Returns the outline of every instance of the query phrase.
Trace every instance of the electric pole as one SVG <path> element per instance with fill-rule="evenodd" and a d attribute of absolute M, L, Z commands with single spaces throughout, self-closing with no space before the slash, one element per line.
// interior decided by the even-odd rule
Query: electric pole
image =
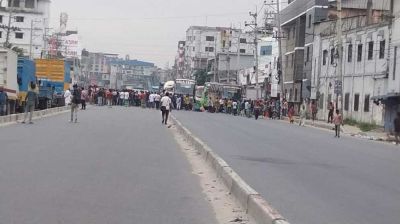
<path fill-rule="evenodd" d="M 260 98 L 259 91 L 259 82 L 258 78 L 259 74 L 258 67 L 259 63 L 258 54 L 258 34 L 259 30 L 258 25 L 258 11 L 256 6 L 256 10 L 255 13 L 250 12 L 249 15 L 254 18 L 252 23 L 245 23 L 245 26 L 249 26 L 253 28 L 254 38 L 255 52 L 254 50 L 255 58 L 255 65 L 254 67 L 255 71 L 256 87 L 255 85 L 256 91 L 256 98 L 258 99 Z"/>
<path fill-rule="evenodd" d="M 336 35 L 337 47 L 336 53 L 337 51 L 337 66 L 336 70 L 337 74 L 337 79 L 335 83 L 336 99 L 336 107 L 338 110 L 339 106 L 339 96 L 341 96 L 341 100 L 340 104 L 341 115 L 343 112 L 343 79 L 344 81 L 342 70 L 342 60 L 343 56 L 342 39 L 342 0 L 337 0 L 337 17 L 338 15 L 337 24 L 337 31 Z"/>
<path fill-rule="evenodd" d="M 11 25 L 12 16 L 13 12 L 14 0 L 12 0 L 9 2 L 10 4 L 8 10 L 9 8 L 9 18 L 8 23 L 6 36 L 6 40 L 4 44 L 5 47 L 8 48 L 9 48 L 10 42 Z"/>
<path fill-rule="evenodd" d="M 281 88 L 281 92 L 280 97 L 282 99 L 286 97 L 283 96 L 284 92 L 284 86 L 283 71 L 282 60 L 283 62 L 282 49 L 282 38 L 283 38 L 281 30 L 281 26 L 280 9 L 280 1 L 278 0 L 276 0 L 277 13 L 276 15 L 277 21 L 277 25 L 278 33 L 276 37 L 278 40 L 278 52 L 279 50 L 278 56 L 279 54 L 278 61 L 278 74 Z"/>

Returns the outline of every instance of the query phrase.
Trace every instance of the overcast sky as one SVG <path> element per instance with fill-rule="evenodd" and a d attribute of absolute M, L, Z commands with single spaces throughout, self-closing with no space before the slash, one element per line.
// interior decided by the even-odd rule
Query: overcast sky
<path fill-rule="evenodd" d="M 95 51 L 120 54 L 122 56 L 129 54 L 131 59 L 143 60 L 156 63 L 158 67 L 164 67 L 168 61 L 172 66 L 177 49 L 178 40 L 184 40 L 186 29 L 192 25 L 225 26 L 233 25 L 238 27 L 251 19 L 248 14 L 250 10 L 254 11 L 257 4 L 261 7 L 263 0 L 52 0 L 51 13 L 52 28 L 59 28 L 59 16 L 62 11 L 69 14 L 68 30 L 79 30 L 83 47 L 90 51 Z"/>

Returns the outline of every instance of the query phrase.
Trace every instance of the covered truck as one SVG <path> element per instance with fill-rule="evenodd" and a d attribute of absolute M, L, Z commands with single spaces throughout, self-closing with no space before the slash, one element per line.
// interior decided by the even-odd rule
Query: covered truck
<path fill-rule="evenodd" d="M 12 114 L 16 112 L 16 108 L 18 104 L 18 95 L 19 91 L 17 77 L 17 62 L 18 58 L 17 53 L 9 49 L 0 48 L 0 89 L 7 93 L 8 99 L 7 98 L 6 110 L 8 114 Z"/>
<path fill-rule="evenodd" d="M 64 94 L 65 90 L 69 89 L 71 84 L 71 73 L 70 64 L 64 60 L 54 59 L 35 59 L 36 67 L 36 76 L 38 80 L 39 86 L 39 105 L 40 109 L 44 109 L 52 107 L 63 106 L 65 105 L 63 94 Z"/>
<path fill-rule="evenodd" d="M 23 109 L 25 105 L 25 100 L 28 90 L 30 90 L 30 84 L 33 83 L 37 83 L 36 76 L 36 71 L 35 62 L 32 60 L 28 58 L 24 57 L 19 57 L 18 60 L 17 78 L 19 89 L 18 99 L 19 103 L 19 112 L 23 112 Z M 35 89 L 38 90 L 39 88 Z"/>

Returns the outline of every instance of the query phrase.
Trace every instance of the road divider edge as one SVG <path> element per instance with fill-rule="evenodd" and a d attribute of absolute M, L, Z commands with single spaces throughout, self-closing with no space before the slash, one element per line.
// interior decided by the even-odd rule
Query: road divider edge
<path fill-rule="evenodd" d="M 220 178 L 229 190 L 230 193 L 254 220 L 258 224 L 289 224 L 283 216 L 276 210 L 256 191 L 241 178 L 229 165 L 226 161 L 225 161 L 206 144 L 202 140 L 195 136 L 175 117 L 171 116 L 172 120 L 175 124 L 178 131 L 197 151 L 201 156 L 214 170 L 218 178 Z"/>

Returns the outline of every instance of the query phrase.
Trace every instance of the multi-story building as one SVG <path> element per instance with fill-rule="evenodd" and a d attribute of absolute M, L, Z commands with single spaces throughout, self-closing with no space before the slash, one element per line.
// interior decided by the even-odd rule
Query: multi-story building
<path fill-rule="evenodd" d="M 157 67 L 152 63 L 136 60 L 130 60 L 128 56 L 126 59 L 118 59 L 112 60 L 110 64 L 112 68 L 111 76 L 116 78 L 116 88 L 121 89 L 128 89 L 145 90 L 154 91 L 158 89 L 160 81 L 157 75 Z M 114 76 L 114 72 L 116 73 Z"/>
<path fill-rule="evenodd" d="M 258 69 L 259 73 L 258 80 L 259 86 L 261 87 L 261 91 L 260 98 L 266 98 L 270 97 L 274 98 L 278 97 L 280 92 L 279 88 L 280 82 L 278 72 L 278 63 L 279 53 L 278 42 L 275 38 L 271 37 L 262 38 L 262 39 L 259 43 L 258 55 L 259 60 L 259 64 Z M 247 98 L 255 99 L 257 96 L 255 85 L 256 86 L 255 66 L 251 66 L 253 67 L 248 67 L 239 71 L 239 84 L 245 87 L 246 92 L 245 94 Z"/>
<path fill-rule="evenodd" d="M 23 49 L 24 55 L 34 58 L 40 58 L 45 48 L 45 38 L 46 30 L 49 26 L 50 12 L 50 8 L 51 0 L 9 0 L 7 1 L 1 1 L 0 14 L 0 23 L 2 26 L 0 32 L 0 44 L 4 44 L 7 40 L 7 36 L 12 47 L 17 47 Z M 16 29 L 9 29 L 8 25 L 11 17 L 11 27 Z"/>
<path fill-rule="evenodd" d="M 400 110 L 400 2 L 395 0 L 392 5 L 390 10 L 392 14 L 391 16 L 392 20 L 389 25 L 392 31 L 392 35 L 391 39 L 392 41 L 389 45 L 390 52 L 389 53 L 389 66 L 388 83 L 387 94 L 380 96 L 375 99 L 378 103 L 383 103 L 385 107 L 385 121 L 384 123 L 385 131 L 394 133 L 394 120 L 397 116 L 397 114 Z"/>
<path fill-rule="evenodd" d="M 327 16 L 328 0 L 296 0 L 288 2 L 290 3 L 280 12 L 281 16 L 281 27 L 285 37 L 283 40 L 282 59 L 284 87 L 283 88 L 284 96 L 289 102 L 293 102 L 297 107 L 303 100 L 311 97 L 311 73 L 313 53 L 314 31 L 314 22 L 326 19 Z"/>
<path fill-rule="evenodd" d="M 100 53 L 94 53 L 90 52 L 88 55 L 90 56 L 84 60 L 88 63 L 84 65 L 81 65 L 86 67 L 85 71 L 91 85 L 95 85 L 103 87 L 109 86 L 110 84 L 110 73 L 111 71 L 110 62 L 116 59 L 118 59 L 118 54 Z"/>
<path fill-rule="evenodd" d="M 250 55 L 254 54 L 254 38 L 251 33 L 246 33 L 239 29 L 220 27 L 191 26 L 186 33 L 186 58 L 188 66 L 188 73 L 193 77 L 194 73 L 199 70 L 206 70 L 209 68 L 208 63 L 209 60 L 215 60 L 219 54 L 234 55 Z M 213 71 L 207 71 L 212 77 L 212 79 L 218 80 L 218 70 L 214 69 Z M 234 60 L 229 63 L 233 67 L 236 62 Z"/>
<path fill-rule="evenodd" d="M 389 29 L 388 25 L 382 22 L 376 24 L 368 25 L 366 16 L 343 18 L 343 33 L 341 40 L 343 49 L 342 58 L 342 74 L 343 78 L 337 74 L 338 64 L 337 46 L 336 25 L 336 21 L 324 22 L 315 25 L 319 34 L 314 41 L 312 80 L 313 94 L 319 102 L 319 109 L 318 118 L 326 120 L 328 115 L 327 107 L 330 102 L 342 109 L 344 117 L 362 122 L 375 123 L 379 125 L 383 125 L 383 117 L 384 109 L 382 105 L 377 103 L 372 100 L 374 97 L 384 95 L 387 89 L 388 80 L 387 75 L 388 68 L 387 63 L 389 48 Z"/>

